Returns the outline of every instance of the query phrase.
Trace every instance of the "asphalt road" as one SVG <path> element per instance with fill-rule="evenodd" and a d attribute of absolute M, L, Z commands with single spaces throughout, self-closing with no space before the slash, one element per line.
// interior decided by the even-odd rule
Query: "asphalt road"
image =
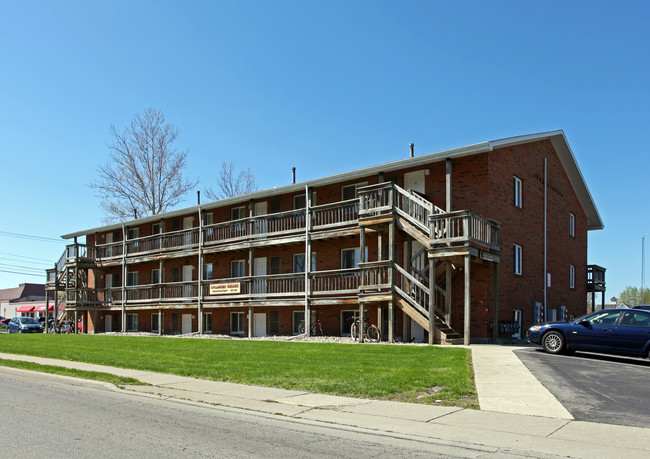
<path fill-rule="evenodd" d="M 466 448 L 425 439 L 409 439 L 385 433 L 364 432 L 354 428 L 343 428 L 282 417 L 152 397 L 117 391 L 99 383 L 77 382 L 73 379 L 0 367 L 0 390 L 3 400 L 0 409 L 3 457 L 27 457 L 78 458 L 85 457 L 120 458 L 213 457 L 242 458 L 261 457 L 270 458 L 315 457 L 351 458 L 366 457 L 372 458 L 477 457 L 486 453 L 475 446 Z"/>
<path fill-rule="evenodd" d="M 528 349 L 515 351 L 516 355 L 537 378 L 565 407 L 577 420 L 641 427 L 650 427 L 650 360 L 630 358 L 576 352 L 574 355 L 550 355 L 537 348 Z"/>

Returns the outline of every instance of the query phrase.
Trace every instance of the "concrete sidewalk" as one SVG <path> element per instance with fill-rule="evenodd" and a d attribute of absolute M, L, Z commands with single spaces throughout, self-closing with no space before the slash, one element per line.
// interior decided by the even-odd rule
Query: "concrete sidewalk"
<path fill-rule="evenodd" d="M 575 421 L 556 399 L 541 385 L 512 352 L 516 347 L 489 345 L 471 345 L 481 411 L 459 408 L 351 398 L 263 387 L 202 380 L 178 376 L 75 362 L 0 353 L 1 359 L 20 360 L 84 370 L 105 372 L 135 378 L 152 386 L 129 386 L 125 389 L 153 396 L 186 400 L 251 411 L 263 414 L 336 425 L 342 428 L 361 429 L 401 437 L 454 445 L 476 451 L 477 456 L 491 453 L 497 456 L 536 457 L 650 457 L 650 445 L 642 439 L 650 433 L 649 429 Z"/>

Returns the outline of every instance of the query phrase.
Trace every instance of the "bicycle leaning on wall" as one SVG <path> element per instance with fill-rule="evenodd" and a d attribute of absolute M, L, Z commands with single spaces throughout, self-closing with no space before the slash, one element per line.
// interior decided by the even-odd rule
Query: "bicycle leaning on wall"
<path fill-rule="evenodd" d="M 320 319 L 320 313 L 318 313 L 316 319 L 312 321 L 311 326 L 311 336 L 319 335 L 323 336 L 323 332 L 322 325 Z M 298 328 L 298 334 L 305 334 L 306 329 L 304 320 L 299 323 Z"/>
<path fill-rule="evenodd" d="M 366 315 L 364 318 L 363 335 L 367 340 L 372 341 L 379 341 L 381 337 L 381 333 L 379 328 L 375 325 L 370 323 L 369 319 Z M 356 316 L 351 326 L 351 336 L 353 340 L 359 339 L 359 318 Z"/>

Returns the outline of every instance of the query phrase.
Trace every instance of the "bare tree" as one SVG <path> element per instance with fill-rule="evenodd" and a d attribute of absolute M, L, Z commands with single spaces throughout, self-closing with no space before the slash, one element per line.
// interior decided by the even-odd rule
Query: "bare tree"
<path fill-rule="evenodd" d="M 216 192 L 211 188 L 206 189 L 205 192 L 209 199 L 218 200 L 249 193 L 258 190 L 255 177 L 251 172 L 250 168 L 241 171 L 235 177 L 234 162 L 229 163 L 223 162 L 221 170 L 217 179 L 217 184 L 218 188 Z"/>
<path fill-rule="evenodd" d="M 90 186 L 101 200 L 100 204 L 106 213 L 104 223 L 122 221 L 135 216 L 139 217 L 158 214 L 179 203 L 182 196 L 196 185 L 198 181 L 186 178 L 183 174 L 186 164 L 187 151 L 181 152 L 172 147 L 180 131 L 176 126 L 166 123 L 162 112 L 153 108 L 147 108 L 142 115 L 136 112 L 129 126 L 119 131 L 111 124 L 110 131 L 113 140 L 110 146 L 110 161 L 98 167 L 99 177 Z"/>

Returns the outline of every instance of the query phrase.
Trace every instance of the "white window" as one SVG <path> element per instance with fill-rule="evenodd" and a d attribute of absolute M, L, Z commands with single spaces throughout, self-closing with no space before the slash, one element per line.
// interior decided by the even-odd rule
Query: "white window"
<path fill-rule="evenodd" d="M 575 237 L 575 216 L 573 213 L 569 213 L 569 233 L 571 237 Z"/>
<path fill-rule="evenodd" d="M 127 238 L 128 240 L 137 239 L 139 236 L 139 228 L 135 228 L 131 229 L 128 229 L 127 234 Z"/>
<path fill-rule="evenodd" d="M 211 263 L 205 263 L 204 266 L 203 279 L 206 280 L 212 279 L 213 273 L 213 264 Z"/>
<path fill-rule="evenodd" d="M 246 218 L 246 209 L 245 205 L 240 207 L 232 208 L 231 211 L 231 220 L 237 220 Z"/>
<path fill-rule="evenodd" d="M 343 186 L 341 189 L 341 196 L 343 201 L 354 199 L 358 197 L 358 189 L 364 186 L 367 186 L 368 182 L 363 182 L 355 184 Z"/>
<path fill-rule="evenodd" d="M 152 270 L 151 271 L 151 284 L 158 284 L 161 282 L 160 273 L 160 269 L 154 269 Z"/>
<path fill-rule="evenodd" d="M 162 232 L 161 230 L 162 228 L 160 223 L 156 223 L 152 225 L 152 235 L 160 234 Z"/>
<path fill-rule="evenodd" d="M 231 277 L 234 278 L 241 277 L 245 277 L 245 261 L 243 260 L 233 260 L 231 263 Z"/>
<path fill-rule="evenodd" d="M 306 194 L 301 194 L 303 195 L 297 195 L 293 197 L 294 210 L 297 209 L 304 209 L 306 206 Z M 316 205 L 316 192 L 312 192 L 312 200 L 311 204 L 312 206 Z"/>
<path fill-rule="evenodd" d="M 522 268 L 522 246 L 515 244 L 514 245 L 513 255 L 514 271 L 513 269 L 514 274 L 521 275 L 523 271 Z"/>
<path fill-rule="evenodd" d="M 139 276 L 138 271 L 131 271 L 127 273 L 127 286 L 135 286 L 139 285 Z"/>
<path fill-rule="evenodd" d="M 293 261 L 294 273 L 301 273 L 305 272 L 306 267 L 305 266 L 305 253 L 301 254 L 295 254 L 293 257 Z M 316 271 L 316 253 L 312 253 L 311 271 Z"/>
<path fill-rule="evenodd" d="M 127 314 L 127 331 L 132 332 L 138 331 L 138 314 Z"/>
<path fill-rule="evenodd" d="M 245 333 L 245 312 L 231 312 L 231 325 L 230 330 L 231 334 L 235 334 L 242 335 Z"/>
<path fill-rule="evenodd" d="M 342 269 L 358 268 L 360 261 L 360 248 L 353 248 L 349 249 L 343 249 L 341 252 L 341 265 Z M 368 251 L 366 246 L 365 252 L 366 258 L 367 262 Z"/>
<path fill-rule="evenodd" d="M 202 216 L 204 226 L 211 225 L 213 224 L 213 213 L 204 213 Z"/>
<path fill-rule="evenodd" d="M 294 335 L 298 335 L 299 333 L 299 326 L 304 320 L 305 316 L 304 311 L 293 311 L 292 316 L 293 320 L 292 329 Z"/>
<path fill-rule="evenodd" d="M 151 332 L 154 333 L 158 333 L 159 331 L 159 314 L 157 313 L 152 313 L 151 316 Z"/>
<path fill-rule="evenodd" d="M 522 207 L 522 180 L 515 176 L 514 177 L 514 201 L 513 203 L 515 207 L 523 208 Z"/>
<path fill-rule="evenodd" d="M 212 333 L 212 313 L 204 313 L 204 332 L 208 333 Z"/>
<path fill-rule="evenodd" d="M 569 274 L 569 280 L 570 288 L 575 288 L 575 267 L 574 265 L 570 265 Z"/>

